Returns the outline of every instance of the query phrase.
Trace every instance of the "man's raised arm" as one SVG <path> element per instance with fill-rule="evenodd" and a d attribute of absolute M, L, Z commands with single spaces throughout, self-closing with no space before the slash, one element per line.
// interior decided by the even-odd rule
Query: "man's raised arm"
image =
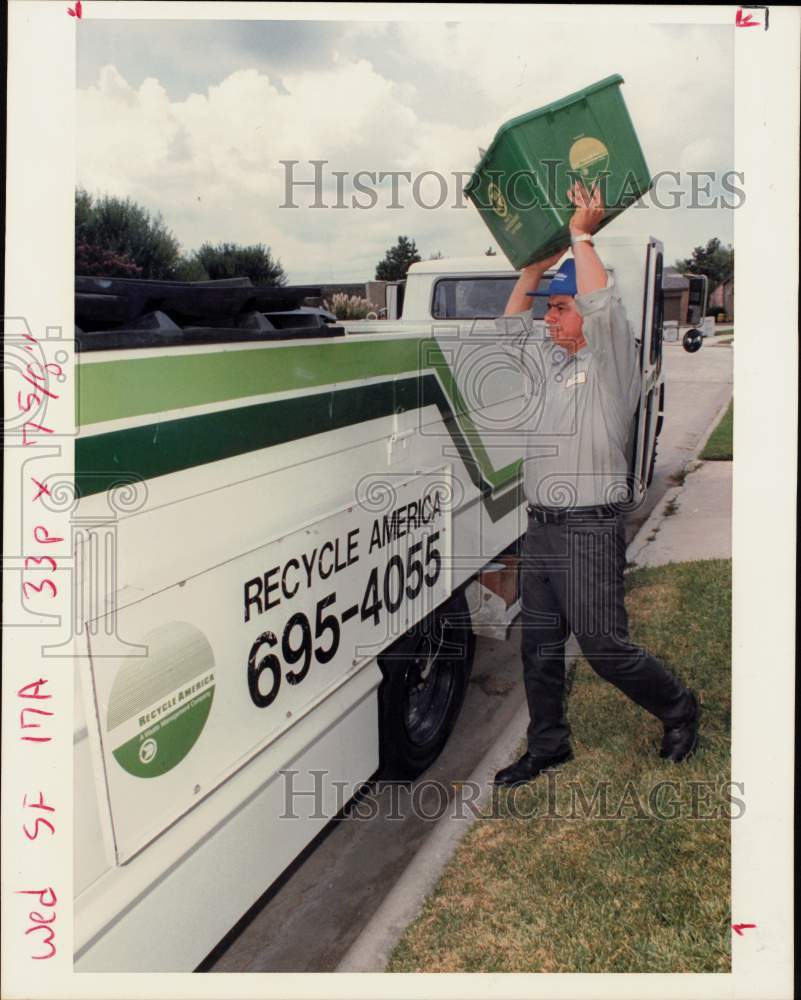
<path fill-rule="evenodd" d="M 590 195 L 581 183 L 577 182 L 568 190 L 568 196 L 576 208 L 569 224 L 573 254 L 576 266 L 576 280 L 578 295 L 585 295 L 607 286 L 607 276 L 606 271 L 593 245 L 587 238 L 593 235 L 602 221 L 604 213 L 599 184 L 595 184 Z"/>

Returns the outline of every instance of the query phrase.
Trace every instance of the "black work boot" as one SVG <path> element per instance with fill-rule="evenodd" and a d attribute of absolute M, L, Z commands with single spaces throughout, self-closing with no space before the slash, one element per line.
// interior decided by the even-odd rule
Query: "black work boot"
<path fill-rule="evenodd" d="M 692 702 L 692 713 L 684 722 L 671 726 L 665 725 L 660 752 L 660 757 L 678 763 L 691 756 L 696 750 L 699 740 L 699 723 L 701 710 L 697 697 L 693 691 L 689 691 Z"/>
<path fill-rule="evenodd" d="M 495 776 L 494 783 L 501 786 L 512 787 L 526 783 L 534 779 L 543 771 L 569 761 L 573 758 L 572 750 L 568 749 L 556 755 L 548 756 L 526 753 L 515 763 L 499 771 Z"/>

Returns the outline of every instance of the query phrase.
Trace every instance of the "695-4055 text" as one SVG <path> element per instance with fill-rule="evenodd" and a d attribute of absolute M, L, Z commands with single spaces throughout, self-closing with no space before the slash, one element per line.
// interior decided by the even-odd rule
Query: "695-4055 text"
<path fill-rule="evenodd" d="M 247 676 L 249 693 L 254 704 L 261 708 L 267 707 L 275 701 L 284 678 L 289 685 L 299 685 L 309 674 L 313 658 L 321 666 L 332 661 L 340 647 L 342 625 L 358 615 L 362 622 L 371 621 L 376 627 L 381 623 L 383 613 L 395 614 L 406 599 L 415 600 L 425 587 L 432 588 L 441 574 L 442 558 L 438 545 L 439 531 L 435 531 L 410 545 L 404 557 L 398 553 L 391 555 L 383 567 L 375 566 L 371 569 L 360 600 L 338 613 L 336 609 L 337 593 L 333 591 L 317 601 L 314 616 L 314 632 L 308 615 L 303 611 L 296 612 L 285 622 L 280 640 L 274 631 L 263 631 L 252 644 L 248 657 Z M 292 668 L 282 672 L 282 662 L 277 653 L 279 646 L 283 664 Z"/>

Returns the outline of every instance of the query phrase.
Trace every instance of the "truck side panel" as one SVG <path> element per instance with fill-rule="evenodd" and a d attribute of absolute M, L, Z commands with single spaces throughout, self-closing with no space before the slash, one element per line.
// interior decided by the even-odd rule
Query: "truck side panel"
<path fill-rule="evenodd" d="M 303 621 L 287 631 L 292 604 L 245 622 L 246 583 L 268 573 L 249 593 L 266 603 L 276 581 L 269 552 L 297 532 L 314 533 L 327 518 L 344 516 L 348 503 L 386 491 L 376 519 L 403 507 L 404 527 L 381 563 L 380 600 L 396 585 L 385 569 L 395 553 L 406 584 L 414 578 L 407 547 L 414 534 L 433 578 L 436 554 L 425 549 L 432 530 L 408 526 L 421 469 L 440 478 L 452 509 L 436 542 L 449 575 L 425 593 L 438 602 L 522 533 L 519 458 L 493 443 L 491 416 L 510 404 L 498 386 L 488 398 L 472 398 L 469 377 L 481 360 L 474 350 L 460 369 L 454 344 L 421 343 L 417 338 L 377 356 L 372 342 L 338 367 L 303 349 L 288 370 L 259 369 L 275 391 L 255 396 L 248 381 L 254 362 L 281 358 L 275 345 L 263 345 L 264 357 L 221 359 L 240 378 L 230 399 L 213 368 L 215 350 L 147 352 L 88 361 L 81 380 L 78 484 L 82 485 L 80 542 L 86 582 L 97 592 L 79 597 L 83 619 L 83 697 L 90 709 L 76 744 L 76 802 L 81 810 L 75 935 L 80 969 L 185 969 L 197 963 L 333 814 L 281 824 L 279 771 L 294 763 L 307 779 L 313 769 L 327 771 L 320 792 L 330 806 L 336 780 L 354 786 L 374 773 L 378 763 L 376 691 L 381 678 L 373 656 L 403 630 L 400 626 L 361 650 L 360 667 L 328 690 L 307 714 L 305 702 L 268 704 L 261 712 L 267 744 L 235 742 L 254 722 L 226 731 L 214 719 L 260 716 L 247 696 L 249 671 L 256 670 L 256 698 L 271 694 L 269 657 L 275 647 L 281 660 L 302 644 Z M 196 744 L 166 770 L 147 778 L 151 765 L 161 766 L 165 720 L 176 730 L 205 713 Z M 368 577 L 335 601 L 341 630 L 348 606 L 370 606 Z M 108 531 L 113 531 L 118 559 L 111 574 L 96 560 Z M 314 608 L 333 588 L 319 579 L 304 617 L 314 631 Z M 324 629 L 328 605 L 319 610 L 323 635 L 314 635 L 315 650 L 330 647 L 332 632 Z M 142 686 L 173 672 L 177 681 L 148 695 Z M 265 846 L 254 870 L 242 860 L 255 842 Z M 274 706 L 285 716 L 281 727 L 268 732 L 267 715 Z M 215 435 L 215 425 L 233 420 L 242 435 Z M 426 612 L 404 601 L 405 627 Z M 312 691 L 308 681 L 288 688 L 286 663 L 282 694 Z M 111 367 L 126 360 L 148 362 L 146 371 Z M 192 927 L 179 935 L 159 931 L 162 923 Z M 118 745 L 109 738 L 127 726 L 132 732 Z M 317 345 L 317 352 L 340 350 L 340 341 Z M 170 387 L 167 406 L 153 385 Z M 199 765 L 202 758 L 213 771 L 211 785 Z"/>

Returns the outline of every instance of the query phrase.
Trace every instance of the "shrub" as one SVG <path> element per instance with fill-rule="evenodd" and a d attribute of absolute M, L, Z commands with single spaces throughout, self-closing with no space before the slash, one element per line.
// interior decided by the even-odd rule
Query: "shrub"
<path fill-rule="evenodd" d="M 338 319 L 347 319 L 358 320 L 368 318 L 369 313 L 378 313 L 377 308 L 367 299 L 354 295 L 350 296 L 345 293 L 333 293 L 330 300 L 325 300 L 323 304 L 325 308 L 334 313 Z"/>
<path fill-rule="evenodd" d="M 130 257 L 125 254 L 84 243 L 77 243 L 75 253 L 75 275 L 132 278 L 139 278 L 142 274 L 142 269 Z"/>
<path fill-rule="evenodd" d="M 238 277 L 249 277 L 255 286 L 282 286 L 286 284 L 287 279 L 280 261 L 273 257 L 270 247 L 265 247 L 262 243 L 246 246 L 232 243 L 222 242 L 215 245 L 206 242 L 195 253 L 184 268 L 184 273 L 188 273 L 193 265 L 198 273 L 205 272 L 209 279 L 215 280 Z"/>
<path fill-rule="evenodd" d="M 208 273 L 194 254 L 188 257 L 182 257 L 179 261 L 176 270 L 176 278 L 181 281 L 210 281 Z"/>

